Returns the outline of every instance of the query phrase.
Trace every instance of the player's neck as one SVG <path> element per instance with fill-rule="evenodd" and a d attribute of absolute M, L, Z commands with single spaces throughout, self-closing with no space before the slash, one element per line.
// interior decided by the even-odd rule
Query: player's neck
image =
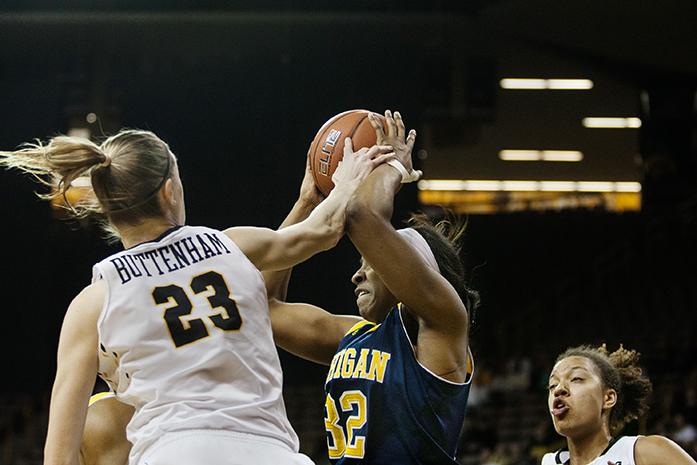
<path fill-rule="evenodd" d="M 590 463 L 604 452 L 610 442 L 611 438 L 610 433 L 603 428 L 602 429 L 590 435 L 579 438 L 567 438 L 567 442 L 570 456 L 570 465 L 586 465 Z"/>
<path fill-rule="evenodd" d="M 144 242 L 151 241 L 159 237 L 168 230 L 176 226 L 170 219 L 163 218 L 155 218 L 144 220 L 136 224 L 130 225 L 119 225 L 118 230 L 121 237 L 121 241 L 126 249 L 130 248 Z"/>

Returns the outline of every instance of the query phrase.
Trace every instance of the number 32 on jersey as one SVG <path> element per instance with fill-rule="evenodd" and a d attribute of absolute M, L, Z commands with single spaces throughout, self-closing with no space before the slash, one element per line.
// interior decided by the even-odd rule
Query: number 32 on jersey
<path fill-rule="evenodd" d="M 343 412 L 353 412 L 346 420 L 345 428 L 338 424 L 339 420 L 339 413 L 336 403 L 331 395 L 327 394 L 325 406 L 326 408 L 325 427 L 331 437 L 328 441 L 328 451 L 330 459 L 338 459 L 342 457 L 363 458 L 365 454 L 365 445 L 366 437 L 354 434 L 367 423 L 367 398 L 360 390 L 350 390 L 342 393 L 339 399 L 339 406 Z"/>

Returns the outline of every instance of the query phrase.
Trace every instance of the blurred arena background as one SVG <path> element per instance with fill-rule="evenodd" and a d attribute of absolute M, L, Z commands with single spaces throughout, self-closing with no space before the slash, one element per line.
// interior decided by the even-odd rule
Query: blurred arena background
<path fill-rule="evenodd" d="M 67 0 L 60 3 L 36 0 L 4 0 L 0 5 L 0 147 L 9 150 L 26 141 L 65 132 L 95 137 L 126 127 L 150 128 L 168 142 L 182 164 L 190 224 L 277 226 L 293 204 L 303 173 L 305 152 L 316 130 L 331 116 L 349 108 L 400 109 L 409 127 L 418 129 L 416 160 L 426 179 L 401 191 L 395 221 L 414 209 L 441 216 L 440 204 L 469 218 L 462 257 L 484 302 L 471 333 L 477 368 L 459 458 L 462 464 L 530 465 L 559 444 L 545 408 L 546 376 L 556 353 L 573 344 L 606 342 L 613 348 L 622 343 L 640 351 L 655 388 L 650 415 L 631 425 L 631 432 L 666 434 L 697 457 L 697 126 L 697 7 L 693 0 L 667 0 L 663 2 L 514 0 L 320 2 L 316 0 L 167 1 Z M 3 374 L 0 389 L 0 464 L 40 464 L 60 324 L 70 299 L 91 279 L 91 265 L 117 248 L 104 245 L 94 225 L 63 222 L 60 210 L 38 200 L 32 193 L 36 185 L 14 173 L 0 172 L 3 312 L 0 345 Z M 322 386 L 325 369 L 281 353 L 286 382 L 285 401 L 303 450 L 319 464 L 326 463 Z M 338 247 L 296 268 L 288 298 L 305 300 L 337 312 L 355 313 L 350 275 L 358 265 L 358 256 L 346 239 Z"/>

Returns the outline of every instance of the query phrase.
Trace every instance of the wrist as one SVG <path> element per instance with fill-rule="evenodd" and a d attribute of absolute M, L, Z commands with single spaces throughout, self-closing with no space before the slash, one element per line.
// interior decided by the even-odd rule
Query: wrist
<path fill-rule="evenodd" d="M 334 196 L 351 196 L 357 189 L 361 183 L 359 180 L 354 179 L 350 180 L 344 181 L 339 184 L 335 185 L 330 194 L 330 195 L 334 194 Z"/>
<path fill-rule="evenodd" d="M 402 174 L 396 169 L 392 166 L 386 163 L 376 167 L 375 172 L 379 173 L 382 179 L 384 184 L 392 186 L 397 190 L 401 184 L 402 180 Z"/>
<path fill-rule="evenodd" d="M 408 183 L 416 181 L 421 177 L 422 173 L 421 171 L 417 171 L 410 167 L 408 168 L 398 160 L 394 159 L 393 160 L 389 160 L 386 164 L 394 169 L 400 176 L 400 184 Z"/>

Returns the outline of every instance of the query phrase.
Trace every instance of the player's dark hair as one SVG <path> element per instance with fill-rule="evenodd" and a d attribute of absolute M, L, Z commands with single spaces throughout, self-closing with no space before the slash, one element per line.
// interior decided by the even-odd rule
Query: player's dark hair
<path fill-rule="evenodd" d="M 446 218 L 434 224 L 424 214 L 412 214 L 407 222 L 409 226 L 418 232 L 425 239 L 433 253 L 441 273 L 454 288 L 465 305 L 469 314 L 470 322 L 473 322 L 475 313 L 480 304 L 480 298 L 479 293 L 469 287 L 464 266 L 460 256 L 461 249 L 460 242 L 466 228 L 466 224 L 463 220 Z"/>
<path fill-rule="evenodd" d="M 557 357 L 557 362 L 572 356 L 579 356 L 590 360 L 595 366 L 600 374 L 604 387 L 615 390 L 617 394 L 617 402 L 610 412 L 609 423 L 611 435 L 617 435 L 627 423 L 640 417 L 648 410 L 648 399 L 652 391 L 652 385 L 649 379 L 644 376 L 642 369 L 638 364 L 640 355 L 637 351 L 625 349 L 622 345 L 615 351 L 610 354 L 605 344 L 598 347 L 586 345 L 570 348 Z"/>
<path fill-rule="evenodd" d="M 107 219 L 105 226 L 109 232 L 116 233 L 111 224 L 136 224 L 145 218 L 162 215 L 162 209 L 156 195 L 172 173 L 173 157 L 166 143 L 150 131 L 125 129 L 105 140 L 99 145 L 87 139 L 65 136 L 53 137 L 46 145 L 39 141 L 25 145 L 17 151 L 0 153 L 0 166 L 19 169 L 33 176 L 40 182 L 50 188 L 50 193 L 38 195 L 45 200 L 62 196 L 71 213 L 78 218 L 98 213 Z M 81 184 L 88 194 L 73 205 L 65 194 L 81 178 L 85 180 Z"/>

